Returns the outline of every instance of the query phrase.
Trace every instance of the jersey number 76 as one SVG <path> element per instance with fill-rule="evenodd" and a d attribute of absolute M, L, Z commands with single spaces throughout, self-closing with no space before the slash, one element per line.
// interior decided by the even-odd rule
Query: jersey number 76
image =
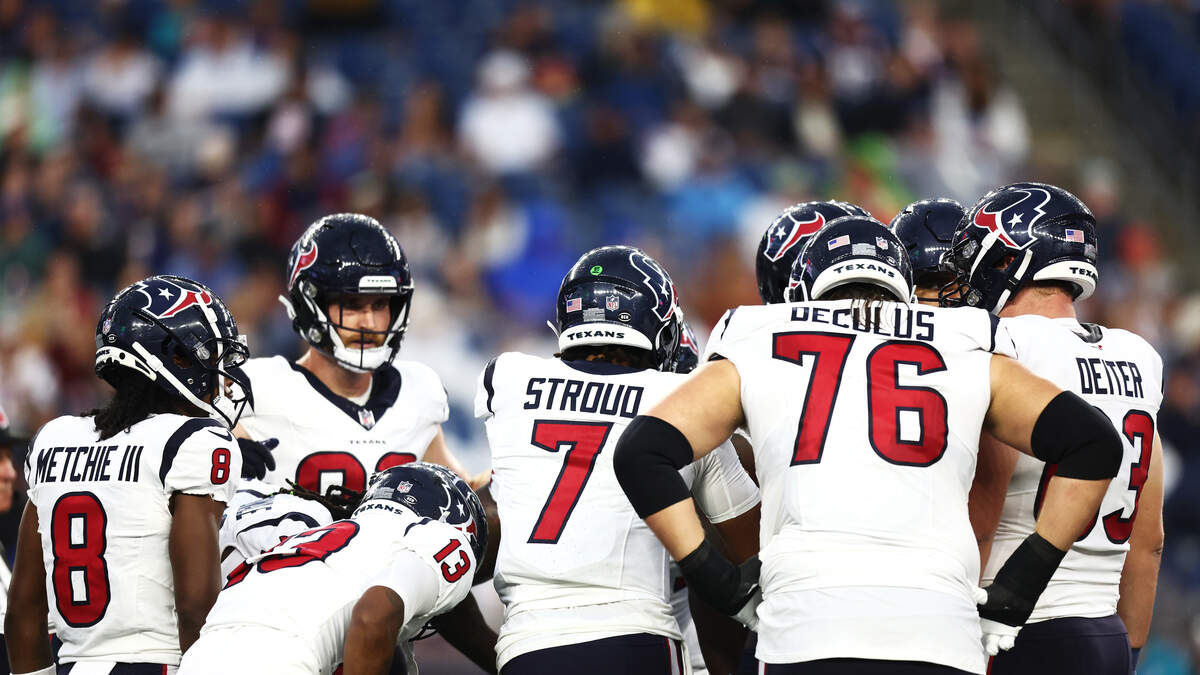
<path fill-rule="evenodd" d="M 939 460 L 947 447 L 947 404 L 945 398 L 934 388 L 899 385 L 899 366 L 914 366 L 918 376 L 945 370 L 946 365 L 940 353 L 929 344 L 889 340 L 875 347 L 866 359 L 866 372 L 869 437 L 872 448 L 883 459 L 896 465 L 928 466 Z M 812 332 L 786 332 L 773 334 L 773 358 L 800 365 L 811 364 L 811 375 L 799 424 L 791 465 L 820 463 L 847 359 L 856 336 L 836 333 Z M 917 439 L 902 439 L 900 422 L 902 413 L 914 414 L 921 430 Z"/>

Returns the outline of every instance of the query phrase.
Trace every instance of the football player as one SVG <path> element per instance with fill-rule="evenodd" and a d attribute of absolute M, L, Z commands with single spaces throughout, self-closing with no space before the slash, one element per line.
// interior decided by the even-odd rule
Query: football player
<path fill-rule="evenodd" d="M 687 651 L 693 675 L 707 675 L 710 671 L 707 661 L 713 660 L 712 672 L 731 672 L 736 670 L 735 658 L 739 657 L 747 636 L 745 630 L 739 624 L 709 607 L 700 599 L 692 596 L 676 564 L 672 561 L 670 568 L 670 586 L 672 590 L 670 601 L 672 614 L 679 626 Z M 691 373 L 698 365 L 700 356 L 699 345 L 692 329 L 681 319 L 680 343 L 675 355 L 670 371 L 683 374 Z"/>
<path fill-rule="evenodd" d="M 241 441 L 248 460 L 257 456 L 273 468 L 262 481 L 246 481 L 227 510 L 221 541 L 222 550 L 230 554 L 222 568 L 227 574 L 242 557 L 311 527 L 304 517 L 320 519 L 320 506 L 286 498 L 273 507 L 283 510 L 270 528 L 253 530 L 247 538 L 237 523 L 242 508 L 278 490 L 287 480 L 320 495 L 335 487 L 352 492 L 362 491 L 368 474 L 420 459 L 446 466 L 462 476 L 465 471 L 446 445 L 440 426 L 448 417 L 448 402 L 439 377 L 423 363 L 395 359 L 408 323 L 413 287 L 407 259 L 398 241 L 374 219 L 358 214 L 334 214 L 314 222 L 294 244 L 288 262 L 287 295 L 281 299 L 297 333 L 309 347 L 295 363 L 280 356 L 251 359 L 243 368 L 252 387 L 252 399 L 238 429 L 256 442 Z M 443 626 L 445 638 L 478 663 L 493 663 L 494 632 L 486 626 L 472 599 L 445 618 L 462 622 Z"/>
<path fill-rule="evenodd" d="M 555 672 L 671 675 L 690 671 L 678 626 L 671 613 L 667 553 L 633 511 L 613 475 L 612 449 L 631 420 L 687 378 L 670 372 L 680 341 L 681 324 L 673 282 L 660 265 L 638 248 L 607 245 L 584 254 L 564 276 L 555 306 L 560 353 L 552 358 L 509 352 L 496 357 L 481 374 L 475 414 L 486 419 L 494 476 L 492 487 L 503 529 L 494 582 L 506 609 L 497 645 L 498 666 L 504 675 L 530 675 Z M 682 469 L 679 479 L 694 492 L 701 508 L 723 536 L 731 556 L 740 561 L 757 551 L 758 493 L 728 444 L 704 461 Z"/>
<path fill-rule="evenodd" d="M 223 579 L 246 560 L 270 549 L 287 537 L 349 517 L 361 500 L 362 494 L 336 485 L 330 486 L 324 496 L 291 483 L 289 487 L 230 509 L 222 517 L 218 540 L 228 544 L 230 550 L 222 550 L 221 570 Z M 239 491 L 239 495 L 244 495 L 246 491 Z"/>
<path fill-rule="evenodd" d="M 317 673 L 327 675 L 343 664 L 346 675 L 385 674 L 392 665 L 393 650 L 398 641 L 405 645 L 432 617 L 453 608 L 469 594 L 477 563 L 488 538 L 486 519 L 478 497 L 462 479 L 439 465 L 416 461 L 374 473 L 352 517 L 290 537 L 267 552 L 250 558 L 233 572 L 210 614 L 199 639 L 180 664 L 179 675 L 230 673 L 231 655 L 235 655 L 239 672 L 283 674 Z M 415 664 L 408 663 L 408 672 L 415 673 Z"/>
<path fill-rule="evenodd" d="M 760 297 L 765 305 L 785 302 L 785 295 L 794 262 L 809 239 L 828 222 L 848 215 L 871 216 L 864 208 L 848 202 L 832 200 L 803 202 L 790 206 L 777 216 L 764 232 L 759 244 L 755 260 L 756 279 Z"/>
<path fill-rule="evenodd" d="M 46 627 L 48 613 L 63 644 L 58 655 L 60 673 L 85 663 L 91 672 L 117 673 L 168 672 L 195 640 L 220 587 L 217 523 L 237 484 L 242 461 L 231 431 L 246 400 L 245 385 L 234 372 L 248 356 L 244 337 L 221 300 L 207 286 L 179 277 L 156 275 L 125 288 L 104 308 L 96 332 L 96 373 L 116 390 L 106 407 L 81 416 L 62 416 L 43 425 L 30 445 L 24 468 L 30 499 L 22 516 L 5 630 L 13 672 L 54 673 Z"/>
<path fill-rule="evenodd" d="M 1037 183 L 1018 183 L 998 188 L 981 199 L 966 215 L 955 234 L 950 258 L 959 275 L 949 298 L 996 314 L 1016 345 L 1016 358 L 1033 372 L 1078 395 L 1101 412 L 1122 437 L 1124 454 L 1120 472 L 1085 526 L 1075 532 L 1074 543 L 1039 600 L 1014 649 L 995 657 L 991 671 L 994 675 L 1040 673 L 1105 675 L 1130 673 L 1150 628 L 1162 542 L 1162 461 L 1156 421 L 1162 398 L 1162 359 L 1144 339 L 1127 331 L 1079 322 L 1074 303 L 1091 295 L 1097 283 L 1095 222 L 1088 208 L 1072 194 L 1058 187 Z M 995 579 L 1002 562 L 1034 528 L 1039 511 L 1044 508 L 1046 485 L 1059 467 L 1020 455 L 984 434 L 972 504 L 985 559 L 984 582 Z"/>
<path fill-rule="evenodd" d="M 290 480 L 313 492 L 322 493 L 332 484 L 361 492 L 368 474 L 418 459 L 445 465 L 463 476 L 464 470 L 446 446 L 440 425 L 448 418 L 447 396 L 437 375 L 424 364 L 395 359 L 408 324 L 413 285 L 407 260 L 397 240 L 373 218 L 356 214 L 334 214 L 314 222 L 293 246 L 288 260 L 287 295 L 280 298 L 296 331 L 309 347 L 295 363 L 280 356 L 251 359 L 244 367 L 254 395 L 238 430 L 263 444 L 278 439 L 273 468 L 264 479 L 271 487 L 248 485 L 256 493 L 240 498 L 237 506 L 261 497 Z"/>
<path fill-rule="evenodd" d="M 907 251 L 913 269 L 915 294 L 918 302 L 931 305 L 939 305 L 939 294 L 942 288 L 955 278 L 955 272 L 943 266 L 943 257 L 950 248 L 953 235 L 964 213 L 962 205 L 953 199 L 927 199 L 914 202 L 905 207 L 891 222 L 889 226 L 899 239 Z"/>
<path fill-rule="evenodd" d="M 828 201 L 810 201 L 792 205 L 779 214 L 763 233 L 755 258 L 756 283 L 763 304 L 776 304 L 786 302 L 785 296 L 789 288 L 792 269 L 800 252 L 815 233 L 830 221 L 850 215 L 870 217 L 870 213 L 860 206 L 848 202 L 832 200 Z M 719 342 L 720 330 L 714 330 L 706 344 L 702 360 L 706 361 L 714 353 Z M 722 327 L 730 314 L 728 310 L 716 326 Z"/>
<path fill-rule="evenodd" d="M 757 655 L 766 674 L 984 673 L 986 652 L 1010 643 L 1073 538 L 1093 512 L 1118 465 L 1121 441 L 1093 407 L 1031 374 L 1008 356 L 1013 346 L 987 312 L 911 305 L 912 276 L 907 254 L 894 234 L 878 220 L 854 216 L 837 219 L 813 236 L 796 262 L 791 304 L 737 308 L 724 327 L 718 359 L 703 365 L 672 393 L 633 421 L 616 448 L 615 472 L 630 501 L 675 558 L 693 590 L 721 610 L 758 626 Z M 1036 528 L 1009 558 L 988 590 L 977 589 L 978 561 L 966 505 L 979 431 L 985 426 L 1014 445 L 1058 464 Z M 750 428 L 763 498 L 761 592 L 757 564 L 734 565 L 707 542 L 677 469 L 704 456 L 739 426 Z"/>

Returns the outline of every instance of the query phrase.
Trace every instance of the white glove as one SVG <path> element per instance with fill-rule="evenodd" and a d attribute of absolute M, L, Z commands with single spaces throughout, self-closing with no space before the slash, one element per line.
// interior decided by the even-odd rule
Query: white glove
<path fill-rule="evenodd" d="M 984 649 L 989 656 L 995 656 L 1001 651 L 1007 651 L 1013 647 L 1020 628 L 986 619 L 981 619 L 981 625 Z"/>
<path fill-rule="evenodd" d="M 756 587 L 754 592 L 746 603 L 733 617 L 736 620 L 741 623 L 753 632 L 757 632 L 758 623 L 757 608 L 761 603 L 763 598 L 761 587 Z"/>
<path fill-rule="evenodd" d="M 1020 628 L 987 619 L 980 618 L 983 646 L 989 656 L 995 656 L 1001 651 L 1009 650 L 1014 646 L 1016 637 L 1019 632 Z M 986 603 L 988 595 L 986 590 L 976 586 L 973 590 L 973 596 L 977 606 Z"/>

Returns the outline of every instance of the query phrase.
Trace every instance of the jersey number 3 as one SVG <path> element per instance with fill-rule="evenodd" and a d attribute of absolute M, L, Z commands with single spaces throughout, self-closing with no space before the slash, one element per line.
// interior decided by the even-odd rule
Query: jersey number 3
<path fill-rule="evenodd" d="M 940 459 L 947 446 L 947 404 L 945 398 L 934 388 L 900 385 L 899 366 L 913 366 L 918 376 L 946 370 L 945 362 L 936 349 L 924 343 L 891 341 L 880 344 L 866 358 L 869 440 L 876 454 L 890 463 L 911 466 L 928 466 Z M 820 463 L 848 355 L 856 336 L 836 333 L 808 332 L 786 332 L 773 335 L 773 358 L 800 365 L 810 365 L 812 372 L 799 422 L 791 465 Z M 902 421 L 906 415 L 920 429 L 916 437 L 902 438 Z"/>
<path fill-rule="evenodd" d="M 558 452 L 562 447 L 566 447 L 562 468 L 528 539 L 529 543 L 557 543 L 568 520 L 594 468 L 599 454 L 613 425 L 609 423 L 595 422 L 574 422 L 538 420 L 534 422 L 531 443 L 535 446 L 550 452 Z"/>

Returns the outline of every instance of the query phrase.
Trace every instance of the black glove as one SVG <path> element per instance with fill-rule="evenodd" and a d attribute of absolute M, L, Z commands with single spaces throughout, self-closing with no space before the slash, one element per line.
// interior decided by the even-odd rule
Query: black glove
<path fill-rule="evenodd" d="M 981 618 L 1016 627 L 1022 626 L 1032 613 L 1038 599 L 1066 553 L 1058 549 L 1034 532 L 1012 553 L 997 572 L 993 584 L 986 589 L 987 601 L 979 604 L 979 613 Z"/>
<path fill-rule="evenodd" d="M 761 564 L 757 556 L 752 557 L 737 567 L 717 551 L 706 539 L 692 552 L 679 562 L 679 568 L 691 588 L 705 601 L 719 611 L 731 616 L 736 615 L 752 598 L 758 590 L 758 580 Z"/>
<path fill-rule="evenodd" d="M 276 469 L 276 462 L 271 452 L 279 443 L 278 438 L 270 438 L 260 442 L 245 438 L 237 438 L 243 461 L 241 473 L 241 479 L 262 479 L 268 471 Z"/>

